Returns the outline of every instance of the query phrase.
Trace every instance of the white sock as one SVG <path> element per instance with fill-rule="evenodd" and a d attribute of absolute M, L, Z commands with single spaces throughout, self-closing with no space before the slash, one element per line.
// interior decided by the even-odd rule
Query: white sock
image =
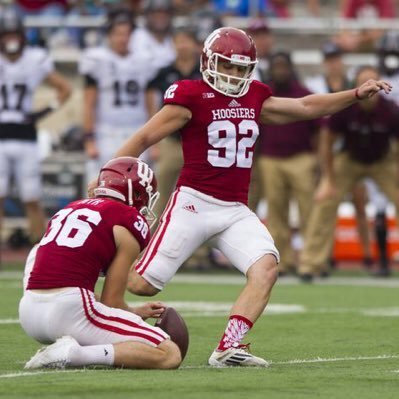
<path fill-rule="evenodd" d="M 114 348 L 112 344 L 105 345 L 73 346 L 69 354 L 70 362 L 71 366 L 98 365 L 113 365 L 114 361 Z"/>

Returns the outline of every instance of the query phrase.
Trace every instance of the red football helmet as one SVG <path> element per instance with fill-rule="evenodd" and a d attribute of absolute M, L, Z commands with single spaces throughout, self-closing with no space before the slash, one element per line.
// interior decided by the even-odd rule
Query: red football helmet
<path fill-rule="evenodd" d="M 159 192 L 157 192 L 157 182 L 153 171 L 147 164 L 139 159 L 131 157 L 120 157 L 111 160 L 104 165 L 99 173 L 98 182 L 98 187 L 94 189 L 94 193 L 95 197 L 110 197 L 118 199 L 130 206 L 134 206 L 148 221 L 151 225 L 155 222 L 156 216 L 152 210 L 159 196 Z"/>
<path fill-rule="evenodd" d="M 212 32 L 205 41 L 203 51 L 201 55 L 201 70 L 204 81 L 217 91 L 231 97 L 240 97 L 246 94 L 253 79 L 253 74 L 257 63 L 256 52 L 256 48 L 253 39 L 243 31 L 235 28 L 219 28 Z M 231 64 L 246 68 L 243 77 L 237 77 L 218 72 L 218 64 L 221 60 L 230 62 Z"/>

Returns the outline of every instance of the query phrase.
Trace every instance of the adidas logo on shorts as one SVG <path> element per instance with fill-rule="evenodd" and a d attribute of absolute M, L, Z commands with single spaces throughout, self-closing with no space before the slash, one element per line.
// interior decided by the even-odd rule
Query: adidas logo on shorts
<path fill-rule="evenodd" d="M 183 210 L 184 209 L 190 212 L 194 213 L 198 213 L 198 212 L 193 204 L 186 204 L 183 206 Z"/>

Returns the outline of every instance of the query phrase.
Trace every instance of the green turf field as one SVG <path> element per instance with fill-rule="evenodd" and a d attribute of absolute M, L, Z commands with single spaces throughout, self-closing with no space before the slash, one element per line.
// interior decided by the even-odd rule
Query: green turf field
<path fill-rule="evenodd" d="M 0 272 L 1 305 L 0 310 L 0 398 L 96 398 L 199 398 L 203 399 L 224 398 L 357 398 L 399 398 L 399 277 L 382 280 L 371 279 L 365 276 L 341 276 L 311 285 L 298 284 L 294 279 L 281 280 L 275 288 L 268 312 L 262 316 L 248 337 L 253 352 L 271 361 L 273 365 L 268 369 L 212 369 L 205 365 L 224 328 L 229 307 L 242 286 L 242 279 L 236 274 L 208 275 L 180 274 L 158 298 L 171 303 L 185 316 L 190 332 L 190 346 L 188 355 L 179 371 L 136 371 L 93 368 L 80 370 L 24 372 L 23 365 L 40 346 L 25 335 L 17 322 L 17 309 L 21 291 L 20 277 L 14 273 Z M 128 301 L 134 301 L 138 298 L 130 296 Z"/>

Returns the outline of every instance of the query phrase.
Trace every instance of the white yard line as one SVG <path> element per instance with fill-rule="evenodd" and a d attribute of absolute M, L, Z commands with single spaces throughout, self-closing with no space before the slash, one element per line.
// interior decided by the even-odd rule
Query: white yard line
<path fill-rule="evenodd" d="M 187 316 L 188 313 L 195 316 L 212 315 L 216 316 L 225 315 L 231 310 L 232 303 L 228 302 L 219 302 L 197 301 L 167 301 L 167 305 L 175 308 L 184 315 Z M 303 313 L 308 311 L 304 306 L 297 304 L 269 304 L 264 313 L 269 314 L 280 314 Z M 144 304 L 144 302 L 129 302 L 129 305 L 136 306 Z"/>
<path fill-rule="evenodd" d="M 295 359 L 291 360 L 274 362 L 272 361 L 270 362 L 271 366 L 276 365 L 295 365 L 302 364 L 325 363 L 343 362 L 350 361 L 361 361 L 380 360 L 399 359 L 399 355 L 378 355 L 376 356 L 367 356 L 349 357 L 325 358 L 301 359 Z M 180 367 L 183 369 L 203 369 L 210 368 L 210 366 L 203 365 L 205 366 L 186 366 Z M 399 372 L 399 370 L 395 370 L 392 372 Z M 243 367 L 239 369 L 244 369 Z"/>
<path fill-rule="evenodd" d="M 272 362 L 272 364 L 277 365 L 303 364 L 312 363 L 328 363 L 332 362 L 355 361 L 379 360 L 394 359 L 398 359 L 399 355 L 378 355 L 376 356 L 366 356 L 348 357 L 326 358 L 320 358 L 320 357 L 312 359 L 299 359 L 277 362 Z"/>
<path fill-rule="evenodd" d="M 4 374 L 0 374 L 0 378 L 11 378 L 26 377 L 40 375 L 48 374 L 52 374 L 75 373 L 80 373 L 88 371 L 87 369 L 73 369 L 69 370 L 61 370 L 41 371 L 23 372 Z"/>
<path fill-rule="evenodd" d="M 335 277 L 333 276 L 326 279 L 315 278 L 313 285 L 319 285 L 358 286 L 369 286 L 376 287 L 399 288 L 399 279 L 395 278 L 389 279 L 382 279 L 367 277 Z M 171 282 L 189 284 L 204 284 L 215 285 L 219 284 L 234 285 L 243 285 L 245 282 L 245 278 L 240 275 L 224 275 L 200 274 L 202 275 L 194 274 L 185 274 L 181 273 L 176 275 Z M 302 285 L 298 278 L 294 277 L 286 277 L 278 279 L 277 285 Z"/>
<path fill-rule="evenodd" d="M 294 365 L 301 364 L 324 363 L 329 363 L 351 361 L 361 361 L 380 360 L 399 359 L 399 355 L 379 355 L 375 356 L 366 356 L 348 357 L 326 358 L 300 359 L 286 360 L 288 361 L 271 362 L 271 365 Z M 83 368 L 85 369 L 58 370 L 44 371 L 20 372 L 16 373 L 0 374 L 0 378 L 15 378 L 49 374 L 77 373 L 81 373 L 89 371 L 97 371 L 94 369 L 89 369 Z M 196 369 L 211 369 L 211 367 L 207 365 L 197 366 L 183 366 L 179 369 L 185 370 Z M 394 373 L 399 373 L 399 370 L 393 370 Z M 108 369 L 104 369 L 103 371 Z"/>
<path fill-rule="evenodd" d="M 19 279 L 22 281 L 23 276 L 23 272 L 21 271 L 0 271 L 0 280 L 12 280 Z"/>
<path fill-rule="evenodd" d="M 272 303 L 265 309 L 264 314 L 270 316 L 274 315 L 297 314 L 303 313 L 314 314 L 338 314 L 349 313 L 371 317 L 399 317 L 399 307 L 371 308 L 310 308 L 310 309 L 300 304 L 278 304 Z M 167 305 L 177 309 L 185 317 L 216 317 L 225 316 L 229 313 L 232 304 L 228 302 L 189 301 L 168 301 Z M 7 318 L 5 319 L 0 319 L 0 325 L 5 324 L 19 324 L 18 318 Z M 128 302 L 132 306 L 138 306 L 145 303 L 144 302 Z"/>
<path fill-rule="evenodd" d="M 171 284 L 199 284 L 216 285 L 220 284 L 233 285 L 243 285 L 245 282 L 245 278 L 240 274 L 231 275 L 197 274 L 179 273 L 172 279 Z M 399 278 L 395 278 L 383 279 L 367 277 L 333 277 L 325 279 L 316 278 L 313 284 L 327 286 L 333 285 L 344 286 L 367 286 L 376 287 L 399 288 Z M 0 271 L 0 281 L 5 280 L 21 280 L 22 282 L 23 273 L 18 271 Z M 303 284 L 295 277 L 285 277 L 279 279 L 277 284 L 286 286 L 287 285 L 299 285 Z"/>
<path fill-rule="evenodd" d="M 19 324 L 19 320 L 17 319 L 13 319 L 9 318 L 11 319 L 0 319 L 0 324 Z"/>

